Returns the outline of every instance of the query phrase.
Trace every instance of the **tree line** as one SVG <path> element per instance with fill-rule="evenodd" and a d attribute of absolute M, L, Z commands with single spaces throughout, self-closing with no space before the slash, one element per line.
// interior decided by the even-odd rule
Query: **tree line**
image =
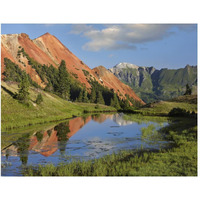
<path fill-rule="evenodd" d="M 67 71 L 66 64 L 64 60 L 62 60 L 57 70 L 54 66 L 41 65 L 28 56 L 29 63 L 36 71 L 40 77 L 42 81 L 47 85 L 44 90 L 55 94 L 66 100 L 77 102 L 91 103 L 102 104 L 114 107 L 118 109 L 127 110 L 130 108 L 130 101 L 133 107 L 140 106 L 139 102 L 138 102 L 126 95 L 126 100 L 121 98 L 115 93 L 113 89 L 110 89 L 98 83 L 98 81 L 91 79 L 90 80 L 91 89 L 89 90 L 82 84 L 72 77 L 72 75 Z M 19 83 L 19 88 L 17 96 L 17 100 L 18 99 L 23 102 L 27 102 L 29 99 L 29 94 L 28 90 L 30 85 L 34 86 L 34 87 L 42 89 L 36 82 L 34 82 L 26 72 L 20 69 L 19 66 L 14 63 L 5 57 L 4 62 L 5 66 L 5 70 L 3 74 L 5 76 L 4 81 L 14 81 Z M 36 99 L 36 103 L 40 104 L 43 100 L 41 93 Z M 27 56 L 26 52 L 24 55 Z"/>

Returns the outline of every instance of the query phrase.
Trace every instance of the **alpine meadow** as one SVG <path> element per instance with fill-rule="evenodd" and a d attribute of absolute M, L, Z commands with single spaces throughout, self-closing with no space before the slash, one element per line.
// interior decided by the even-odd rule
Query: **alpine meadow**
<path fill-rule="evenodd" d="M 197 161 L 198 157 L 197 148 L 197 98 L 198 94 L 197 81 L 197 24 L 71 24 L 54 24 L 47 26 L 43 24 L 2 24 L 1 47 L 1 176 L 8 176 L 192 176 L 197 177 Z"/>

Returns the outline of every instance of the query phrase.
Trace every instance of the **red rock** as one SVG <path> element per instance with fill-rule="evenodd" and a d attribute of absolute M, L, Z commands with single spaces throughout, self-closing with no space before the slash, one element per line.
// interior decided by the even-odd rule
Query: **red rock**
<path fill-rule="evenodd" d="M 128 85 L 126 85 L 119 80 L 116 76 L 104 67 L 102 66 L 100 66 L 93 69 L 93 70 L 98 77 L 101 81 L 103 85 L 109 88 L 114 90 L 120 97 L 125 99 L 126 98 L 125 96 L 126 94 L 143 104 L 145 104 L 135 93 Z"/>
<path fill-rule="evenodd" d="M 3 62 L 5 57 L 9 58 L 13 62 L 17 64 L 22 70 L 26 70 L 26 73 L 29 74 L 33 81 L 34 81 L 42 87 L 45 88 L 46 84 L 42 82 L 39 76 L 33 68 L 28 64 L 28 60 L 22 56 L 20 57 L 26 65 L 26 67 L 21 63 L 19 61 L 19 57 L 17 57 L 17 53 L 20 45 L 24 49 L 27 54 L 36 61 L 41 64 L 44 64 L 50 66 L 51 64 L 58 69 L 61 60 L 65 60 L 67 69 L 71 74 L 76 74 L 78 78 L 77 79 L 80 83 L 85 84 L 86 88 L 90 91 L 91 86 L 88 81 L 86 76 L 84 74 L 83 70 L 89 71 L 89 78 L 95 79 L 101 84 L 102 84 L 110 89 L 113 89 L 120 97 L 124 99 L 126 94 L 143 104 L 145 104 L 134 92 L 130 87 L 121 82 L 121 81 L 105 68 L 102 66 L 95 68 L 92 70 L 77 57 L 54 36 L 48 33 L 45 34 L 33 40 L 32 41 L 26 33 L 20 33 L 22 34 L 1 35 L 1 74 L 4 70 L 4 64 Z M 4 78 L 2 75 L 2 79 Z"/>

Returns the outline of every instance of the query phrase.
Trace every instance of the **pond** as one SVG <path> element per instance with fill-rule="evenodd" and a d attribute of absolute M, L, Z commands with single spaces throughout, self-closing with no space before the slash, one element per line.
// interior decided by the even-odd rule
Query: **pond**
<path fill-rule="evenodd" d="M 161 128 L 169 124 L 167 120 L 156 120 L 151 117 L 145 120 L 136 115 L 126 115 L 122 113 L 118 113 L 114 114 L 98 114 L 81 117 L 77 117 L 61 123 L 33 129 L 31 130 L 22 130 L 10 133 L 2 133 L 2 141 L 7 137 L 6 145 L 2 145 L 3 147 L 1 154 L 1 176 L 22 176 L 22 171 L 25 166 L 52 163 L 56 165 L 62 162 L 69 162 L 73 160 L 85 160 L 97 158 L 122 150 L 137 149 L 143 148 L 144 149 L 158 149 L 163 148 L 168 145 L 168 142 L 164 140 L 162 136 L 158 131 Z"/>

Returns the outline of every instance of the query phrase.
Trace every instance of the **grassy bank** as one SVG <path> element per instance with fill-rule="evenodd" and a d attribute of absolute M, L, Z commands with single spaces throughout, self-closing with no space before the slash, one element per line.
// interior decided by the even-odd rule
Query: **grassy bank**
<path fill-rule="evenodd" d="M 30 88 L 29 92 L 30 94 L 30 105 L 28 106 L 21 103 L 17 100 L 12 97 L 13 94 L 17 92 L 18 88 L 17 84 L 9 84 L 2 81 L 1 96 L 1 128 L 3 132 L 8 129 L 27 126 L 37 124 L 45 123 L 53 121 L 57 121 L 73 117 L 74 116 L 79 116 L 88 111 L 89 112 L 116 111 L 116 108 L 110 107 L 104 105 L 100 105 L 85 103 L 73 103 L 62 99 L 57 96 L 50 93 L 45 92 L 41 90 L 33 88 Z M 37 96 L 40 92 L 43 98 L 43 102 L 39 105 L 35 103 Z"/>
<path fill-rule="evenodd" d="M 184 109 L 191 112 L 194 111 L 196 114 L 197 112 L 197 96 L 195 95 L 189 95 L 185 96 L 182 96 L 178 98 L 170 100 L 171 101 L 161 101 L 148 104 L 141 108 L 134 111 L 135 113 L 139 113 L 143 115 L 160 116 L 167 116 L 170 111 L 174 108 L 179 108 Z"/>
<path fill-rule="evenodd" d="M 163 149 L 159 151 L 154 151 L 154 152 L 145 150 L 125 151 L 118 153 L 102 157 L 102 158 L 89 161 L 75 162 L 67 164 L 61 164 L 57 166 L 50 164 L 44 166 L 40 165 L 36 167 L 28 167 L 23 173 L 27 176 L 197 176 L 197 121 L 194 119 L 184 118 L 186 119 L 181 119 L 173 121 L 166 127 L 161 129 L 160 134 L 165 134 L 165 139 L 171 141 L 173 146 L 169 149 Z"/>

